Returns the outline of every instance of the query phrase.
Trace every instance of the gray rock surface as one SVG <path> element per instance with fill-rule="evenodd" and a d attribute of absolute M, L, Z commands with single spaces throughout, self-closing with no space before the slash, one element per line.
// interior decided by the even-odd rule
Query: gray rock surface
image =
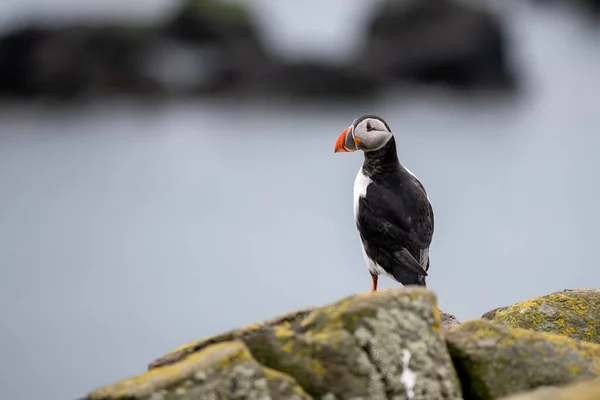
<path fill-rule="evenodd" d="M 461 325 L 460 324 L 460 322 L 454 315 L 450 314 L 440 311 L 441 319 L 441 326 L 444 331 L 446 331 L 455 326 Z"/>
<path fill-rule="evenodd" d="M 465 399 L 474 399 L 491 400 L 544 386 L 555 386 L 594 378 L 600 376 L 600 345 L 575 340 L 567 337 L 517 328 L 509 328 L 493 324 L 486 320 L 473 320 L 464 323 L 448 332 L 446 338 L 451 356 L 462 383 Z"/>

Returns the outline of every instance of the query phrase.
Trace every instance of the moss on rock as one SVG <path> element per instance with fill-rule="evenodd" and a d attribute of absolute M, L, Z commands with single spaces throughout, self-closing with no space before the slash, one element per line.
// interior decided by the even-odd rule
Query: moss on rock
<path fill-rule="evenodd" d="M 496 309 L 484 314 L 482 318 L 487 319 L 497 324 L 510 327 L 521 328 L 563 335 L 576 339 L 600 344 L 600 290 L 583 290 L 567 290 L 539 297 L 510 306 Z"/>
<path fill-rule="evenodd" d="M 284 374 L 267 368 L 257 363 L 243 343 L 238 341 L 229 341 L 210 346 L 178 363 L 157 368 L 137 377 L 127 379 L 112 385 L 97 390 L 88 395 L 88 400 L 115 400 L 120 399 L 159 400 L 234 399 L 246 400 L 263 399 L 279 399 L 308 400 L 313 399 L 304 392 L 294 379 Z"/>
<path fill-rule="evenodd" d="M 516 395 L 501 400 L 600 400 L 600 379 L 596 379 L 590 381 L 582 382 L 566 385 L 562 387 L 548 387 L 540 388 L 530 392 Z"/>
<path fill-rule="evenodd" d="M 465 399 L 495 399 L 539 387 L 560 385 L 593 378 L 600 375 L 600 345 L 579 341 L 563 336 L 497 325 L 485 320 L 474 320 L 465 323 L 449 331 L 446 338 L 451 356 L 460 378 Z"/>
<path fill-rule="evenodd" d="M 151 364 L 151 371 L 175 363 L 179 363 L 206 347 L 222 341 L 239 340 L 244 342 L 256 360 L 265 366 L 292 376 L 309 395 L 319 398 L 349 399 L 353 398 L 386 399 L 390 398 L 405 399 L 461 399 L 460 387 L 443 339 L 440 317 L 435 295 L 426 289 L 409 287 L 395 290 L 386 290 L 367 295 L 352 296 L 326 307 L 299 311 L 268 321 L 184 346 Z"/>

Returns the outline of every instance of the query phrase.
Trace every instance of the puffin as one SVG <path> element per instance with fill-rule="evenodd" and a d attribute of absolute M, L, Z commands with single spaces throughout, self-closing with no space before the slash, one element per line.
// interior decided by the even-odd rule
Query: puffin
<path fill-rule="evenodd" d="M 354 120 L 351 125 L 340 134 L 335 145 L 335 153 L 363 151 L 364 161 L 355 179 L 353 192 L 354 210 L 354 217 L 360 240 L 363 255 L 372 279 L 371 293 L 377 291 L 378 277 L 383 274 L 404 285 L 416 285 L 426 287 L 426 279 L 430 263 L 429 251 L 434 231 L 434 213 L 425 188 L 418 178 L 399 161 L 395 139 L 389 126 L 384 119 L 375 115 L 364 115 Z"/>

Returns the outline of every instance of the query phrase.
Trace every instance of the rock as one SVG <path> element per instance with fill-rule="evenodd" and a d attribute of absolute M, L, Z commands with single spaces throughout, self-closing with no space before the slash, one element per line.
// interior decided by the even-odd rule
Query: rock
<path fill-rule="evenodd" d="M 164 22 L 155 25 L 137 26 L 123 23 L 100 26 L 26 27 L 0 37 L 0 95 L 30 97 L 42 96 L 69 99 L 84 96 L 115 95 L 147 95 L 174 96 L 205 95 L 282 95 L 339 100 L 343 98 L 362 101 L 365 97 L 376 95 L 395 82 L 442 82 L 456 87 L 471 88 L 508 87 L 512 85 L 512 76 L 506 62 L 506 46 L 502 27 L 497 19 L 489 12 L 457 0 L 387 0 L 377 11 L 367 30 L 367 46 L 351 61 L 343 65 L 329 65 L 317 59 L 291 62 L 281 60 L 269 53 L 260 39 L 253 16 L 242 3 L 225 0 L 183 0 L 180 7 Z"/>
<path fill-rule="evenodd" d="M 142 28 L 122 29 L 118 27 L 81 27 L 41 28 L 29 27 L 8 34 L 0 39 L 0 94 L 22 96 L 37 96 L 44 95 L 62 98 L 70 98 L 81 95 L 111 93 L 146 93 L 155 90 L 154 83 L 140 72 L 143 58 L 154 39 L 153 33 Z"/>
<path fill-rule="evenodd" d="M 138 26 L 126 23 L 102 26 L 26 27 L 9 33 L 0 38 L 0 95 L 32 97 L 44 96 L 68 99 L 84 95 L 145 94 L 181 95 L 218 92 L 269 74 L 272 62 L 266 54 L 255 32 L 253 23 L 243 7 L 219 0 L 188 0 L 164 25 Z"/>
<path fill-rule="evenodd" d="M 442 329 L 446 331 L 455 326 L 460 325 L 460 322 L 454 315 L 445 313 L 441 311 L 440 310 L 441 321 L 441 325 Z"/>
<path fill-rule="evenodd" d="M 367 39 L 364 49 L 358 55 L 354 63 L 356 67 L 372 76 L 376 76 L 390 80 L 442 83 L 455 88 L 514 88 L 514 78 L 507 61 L 507 46 L 504 29 L 498 18 L 478 4 L 454 0 L 387 0 L 380 3 L 368 28 Z"/>
<path fill-rule="evenodd" d="M 255 24 L 246 8 L 239 3 L 235 3 L 219 0 L 187 0 L 166 26 L 164 30 L 170 38 L 196 48 L 197 54 L 209 53 L 208 60 L 203 63 L 210 66 L 199 64 L 198 68 L 210 69 L 207 81 L 197 86 L 196 91 L 203 93 L 216 93 L 234 91 L 249 85 L 257 81 L 265 82 L 276 65 L 267 53 L 257 35 Z"/>
<path fill-rule="evenodd" d="M 155 369 L 142 376 L 126 380 L 91 393 L 87 398 L 91 400 L 114 399 L 184 400 L 209 399 L 272 399 L 308 400 L 312 398 L 304 392 L 295 380 L 287 375 L 264 367 L 255 360 L 242 342 L 236 341 L 229 341 L 210 346 L 190 356 L 180 363 Z"/>
<path fill-rule="evenodd" d="M 600 13 L 600 0 L 579 0 L 579 3 L 587 10 L 594 14 L 597 17 Z"/>
<path fill-rule="evenodd" d="M 275 395 L 275 390 L 285 386 L 286 393 L 294 393 L 298 398 L 341 399 L 462 399 L 460 387 L 443 339 L 440 317 L 435 296 L 428 290 L 417 287 L 407 287 L 394 290 L 386 290 L 367 295 L 353 296 L 326 307 L 299 311 L 241 329 L 186 345 L 152 363 L 148 372 L 142 375 L 93 392 L 87 399 L 116 399 L 124 393 L 131 399 L 171 399 L 173 390 L 188 393 L 203 393 L 222 394 L 237 381 L 250 386 L 253 381 L 240 371 L 234 376 L 232 368 L 244 363 L 244 370 L 251 370 L 262 379 L 260 387 L 274 399 L 293 398 Z M 222 398 L 243 399 L 256 398 L 240 394 Z M 194 376 L 212 377 L 200 383 L 189 378 Z M 189 399 L 203 398 L 195 394 L 178 398 Z M 206 386 L 214 380 L 219 389 Z"/>
<path fill-rule="evenodd" d="M 590 381 L 582 382 L 563 386 L 559 388 L 555 387 L 543 387 L 530 392 L 517 395 L 501 399 L 502 400 L 600 400 L 600 379 L 596 379 Z"/>
<path fill-rule="evenodd" d="M 496 309 L 485 314 L 481 317 L 497 324 L 510 327 L 521 328 L 564 335 L 576 339 L 600 344 L 600 290 L 567 290 L 539 297 L 510 306 Z"/>
<path fill-rule="evenodd" d="M 204 90 L 210 93 L 217 93 L 241 95 L 272 94 L 282 94 L 301 97 L 340 98 L 364 97 L 376 94 L 380 88 L 375 79 L 345 66 L 330 66 L 318 61 L 310 60 L 295 62 L 283 61 L 267 53 L 258 37 L 255 26 L 246 9 L 237 4 L 213 0 L 188 0 L 168 25 L 167 31 L 172 38 L 203 46 L 214 46 L 218 48 L 211 60 L 214 72 Z"/>
<path fill-rule="evenodd" d="M 462 388 L 465 399 L 495 399 L 544 386 L 555 386 L 594 378 L 600 375 L 600 345 L 578 341 L 567 337 L 517 328 L 512 328 L 496 325 L 486 320 L 475 320 L 466 322 L 447 333 L 446 339 L 453 362 L 462 384 Z"/>
<path fill-rule="evenodd" d="M 188 42 L 197 43 L 211 43 L 222 42 L 229 43 L 238 40 L 250 39 L 257 42 L 257 37 L 254 25 L 248 12 L 241 4 L 218 0 L 185 0 L 180 8 L 166 25 L 165 30 L 169 35 Z"/>

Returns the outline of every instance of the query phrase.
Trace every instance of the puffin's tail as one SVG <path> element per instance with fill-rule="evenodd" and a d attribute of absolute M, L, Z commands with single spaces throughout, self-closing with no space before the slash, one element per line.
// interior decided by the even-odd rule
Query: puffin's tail
<path fill-rule="evenodd" d="M 392 274 L 396 280 L 405 285 L 417 285 L 426 287 L 426 281 L 427 271 L 423 268 L 406 248 L 401 249 L 403 250 L 394 253 L 394 257 L 395 261 L 392 270 Z M 429 267 L 428 263 L 426 267 Z"/>
<path fill-rule="evenodd" d="M 410 285 L 415 285 L 419 286 L 426 287 L 426 276 L 417 274 L 407 269 L 403 265 L 398 265 L 393 268 L 392 274 L 396 280 L 405 286 Z"/>

